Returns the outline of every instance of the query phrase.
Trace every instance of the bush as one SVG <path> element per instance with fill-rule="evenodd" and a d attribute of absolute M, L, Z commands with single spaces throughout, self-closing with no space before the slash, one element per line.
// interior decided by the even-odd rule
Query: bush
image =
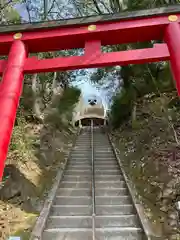
<path fill-rule="evenodd" d="M 67 128 L 71 123 L 73 115 L 73 112 L 74 106 L 78 101 L 81 93 L 80 89 L 79 89 L 75 87 L 69 87 L 65 89 L 62 96 L 56 98 L 52 105 L 52 109 L 51 109 L 49 114 L 48 115 L 45 119 L 45 122 L 48 123 L 55 128 L 61 129 L 63 126 L 63 128 Z"/>
<path fill-rule="evenodd" d="M 133 100 L 130 91 L 122 90 L 120 93 L 116 94 L 113 98 L 110 114 L 110 121 L 113 127 L 114 128 L 118 128 L 121 124 L 124 121 L 128 119 L 131 115 Z"/>

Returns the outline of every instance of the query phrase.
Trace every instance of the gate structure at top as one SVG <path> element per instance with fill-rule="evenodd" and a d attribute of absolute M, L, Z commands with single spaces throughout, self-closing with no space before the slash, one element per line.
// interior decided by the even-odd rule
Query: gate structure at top
<path fill-rule="evenodd" d="M 170 60 L 171 64 L 172 73 L 176 83 L 178 94 L 180 95 L 180 5 L 170 7 L 140 11 L 128 12 L 124 12 L 119 14 L 96 16 L 91 17 L 29 24 L 0 26 L 0 55 L 8 55 L 8 60 L 0 60 L 0 74 L 3 76 L 0 85 L 0 180 L 2 177 L 7 153 L 14 123 L 19 100 L 22 90 L 24 74 L 29 73 L 50 72 L 57 71 L 110 66 L 117 65 L 138 64 Z M 152 40 L 162 40 L 164 43 L 156 44 L 151 48 L 107 53 L 102 53 L 101 46 L 108 45 L 150 41 Z M 36 57 L 28 57 L 28 53 L 54 51 L 74 48 L 84 48 L 84 55 L 80 56 L 60 57 L 52 59 L 39 59 Z"/>

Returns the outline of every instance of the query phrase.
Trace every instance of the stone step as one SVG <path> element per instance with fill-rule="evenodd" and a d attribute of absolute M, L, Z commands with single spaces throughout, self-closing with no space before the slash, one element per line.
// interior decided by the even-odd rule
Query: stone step
<path fill-rule="evenodd" d="M 135 213 L 135 210 L 132 204 L 127 204 L 129 205 L 124 204 L 122 205 L 96 205 L 96 214 L 99 215 L 123 215 L 128 214 L 126 215 L 133 214 Z"/>
<path fill-rule="evenodd" d="M 97 160 L 95 158 L 94 162 L 95 166 L 97 165 L 101 165 L 105 166 L 103 165 L 108 166 L 113 166 L 111 165 L 116 166 L 119 168 L 119 166 L 117 162 L 117 161 L 112 160 L 111 162 L 111 160 L 109 161 L 110 160 L 106 161 Z"/>
<path fill-rule="evenodd" d="M 83 162 L 84 161 L 90 162 L 89 161 L 91 162 L 92 156 L 90 155 L 88 156 L 71 156 L 69 159 L 70 162 L 81 161 Z"/>
<path fill-rule="evenodd" d="M 80 181 L 78 182 L 83 181 L 91 181 L 92 177 L 91 175 L 86 175 L 88 176 L 84 175 L 80 175 L 76 176 L 76 175 L 65 174 L 63 177 L 63 181 Z"/>
<path fill-rule="evenodd" d="M 75 156 L 76 157 L 80 157 L 84 156 L 82 157 L 90 155 L 91 157 L 92 152 L 90 149 L 89 151 L 81 152 L 82 151 L 73 152 L 71 153 L 71 157 Z"/>
<path fill-rule="evenodd" d="M 96 199 L 96 204 L 99 205 L 116 205 L 131 204 L 131 200 L 129 196 L 111 196 L 113 197 L 107 196 L 109 197 L 103 196 L 96 196 L 95 201 Z"/>
<path fill-rule="evenodd" d="M 48 220 L 46 228 L 92 228 L 92 218 L 91 216 L 87 217 L 89 216 L 50 216 Z"/>
<path fill-rule="evenodd" d="M 102 149 L 98 147 L 99 148 L 94 148 L 96 153 L 113 153 L 112 149 L 104 148 Z"/>
<path fill-rule="evenodd" d="M 74 231 L 70 231 L 70 229 L 65 228 L 64 231 L 58 231 L 58 229 L 47 229 L 43 232 L 42 239 L 45 240 L 78 240 L 92 240 L 92 230 L 87 228 L 78 229 L 74 229 Z"/>
<path fill-rule="evenodd" d="M 72 159 L 85 159 L 83 158 L 87 159 L 87 158 L 91 159 L 92 155 L 92 153 L 91 152 L 87 153 L 88 152 L 84 153 L 78 153 L 80 152 L 76 153 L 72 153 L 70 157 Z"/>
<path fill-rule="evenodd" d="M 121 188 L 126 187 L 126 185 L 124 181 L 115 181 L 117 182 L 113 181 L 96 181 L 96 189 L 101 188 L 108 188 L 106 189 L 115 188 Z"/>
<path fill-rule="evenodd" d="M 94 156 L 94 161 L 110 161 L 108 162 L 114 161 L 115 163 L 116 159 L 115 157 L 110 157 L 106 156 L 102 157 L 104 156 L 96 156 L 95 158 Z M 90 157 L 90 156 L 89 155 L 89 157 Z"/>
<path fill-rule="evenodd" d="M 96 228 L 114 227 L 137 227 L 141 226 L 139 224 L 138 217 L 135 215 L 121 215 L 119 216 L 113 215 L 111 216 L 96 216 L 95 219 L 95 224 Z"/>
<path fill-rule="evenodd" d="M 97 188 L 99 189 L 95 189 L 95 195 L 98 196 L 123 196 L 128 195 L 128 191 L 127 188 L 109 188 L 111 189 L 107 188 Z"/>
<path fill-rule="evenodd" d="M 92 228 L 92 217 L 90 216 L 50 216 L 48 220 L 46 228 Z M 96 216 L 95 219 L 95 224 L 96 228 L 113 227 L 139 227 L 139 223 L 138 219 L 136 215 L 123 215 L 119 216 Z"/>
<path fill-rule="evenodd" d="M 84 206 L 76 205 L 72 206 L 66 205 L 53 205 L 51 211 L 51 215 L 58 216 L 90 216 L 92 213 L 92 206 L 88 205 Z"/>
<path fill-rule="evenodd" d="M 91 164 L 91 158 L 87 159 L 89 158 L 84 158 L 86 159 L 72 159 L 68 161 L 68 165 L 74 164 L 78 165 L 77 164 L 81 165 L 84 164 L 89 164 L 87 165 Z"/>
<path fill-rule="evenodd" d="M 92 203 L 92 198 L 89 196 L 56 196 L 55 201 L 54 199 L 54 204 L 57 205 L 91 205 Z"/>
<path fill-rule="evenodd" d="M 101 175 L 97 174 L 95 177 L 95 181 L 99 180 L 104 181 L 102 180 L 111 181 L 119 181 L 124 179 L 122 175 L 110 175 L 104 174 L 106 175 Z"/>
<path fill-rule="evenodd" d="M 78 197 L 83 196 L 91 196 L 92 192 L 93 191 L 89 188 L 90 189 L 86 188 L 81 188 L 77 189 L 71 188 L 65 188 L 61 189 L 58 189 L 56 195 L 59 196 L 80 196 Z"/>
<path fill-rule="evenodd" d="M 78 170 L 80 169 L 68 170 L 68 168 L 65 172 L 66 174 L 77 175 L 85 175 L 85 176 L 89 174 L 91 174 L 91 169 L 87 170 L 82 170 L 84 169 Z"/>
<path fill-rule="evenodd" d="M 91 162 L 90 161 L 82 164 L 77 165 L 74 161 L 73 165 L 72 163 L 67 165 L 67 170 L 88 170 L 92 168 Z M 119 168 L 119 166 L 118 165 L 113 163 L 107 164 L 100 163 L 98 162 L 94 162 L 95 171 L 96 170 L 100 169 L 99 168 L 103 170 L 106 169 L 104 170 L 109 169 L 116 169 L 120 171 Z"/>
<path fill-rule="evenodd" d="M 68 163 L 67 168 L 68 170 L 69 167 L 74 168 L 81 168 L 79 169 L 84 168 L 92 167 L 91 166 L 91 162 L 89 161 L 85 161 L 87 162 L 79 162 L 81 163 L 74 162 Z"/>
<path fill-rule="evenodd" d="M 79 146 L 79 149 L 87 149 L 91 148 L 90 142 L 91 142 L 89 138 L 89 145 L 77 146 L 80 144 L 77 144 L 78 143 L 80 142 L 77 142 L 76 141 L 76 146 L 75 144 L 74 149 L 77 149 Z"/>
<path fill-rule="evenodd" d="M 92 168 L 91 165 L 81 166 L 77 165 L 71 166 L 73 165 L 68 165 L 67 167 L 67 171 L 72 171 L 77 170 L 75 171 L 79 170 L 77 171 L 83 171 L 81 170 L 85 171 L 89 171 L 90 169 L 90 172 Z"/>
<path fill-rule="evenodd" d="M 96 150 L 96 151 L 101 152 L 105 152 L 103 151 L 109 152 L 113 152 L 111 148 L 107 147 L 108 148 L 99 146 L 97 150 L 96 148 L 94 145 L 94 147 Z"/>
<path fill-rule="evenodd" d="M 94 168 L 95 166 L 95 171 L 102 171 L 106 170 L 110 171 L 111 170 L 115 170 L 119 171 L 118 167 L 115 165 L 105 165 L 99 164 L 101 165 L 97 164 L 99 165 L 95 164 Z"/>
<path fill-rule="evenodd" d="M 141 229 L 139 228 L 127 228 L 123 227 L 121 228 L 118 227 L 114 228 L 102 228 L 96 229 L 96 235 L 95 235 L 97 240 L 107 240 L 105 239 L 112 240 L 144 240 L 144 235 Z M 54 229 L 46 229 L 43 234 L 43 240 L 55 239 L 62 240 L 91 240 L 92 238 L 92 230 L 89 228 L 61 228 L 56 228 Z"/>
<path fill-rule="evenodd" d="M 116 166 L 117 168 L 118 170 L 119 168 L 119 166 L 117 162 L 113 161 L 103 161 L 95 160 L 94 162 L 94 166 Z"/>
<path fill-rule="evenodd" d="M 113 154 L 102 154 L 94 153 L 94 160 L 99 159 L 103 159 L 101 158 L 108 159 L 115 160 L 115 158 Z"/>
<path fill-rule="evenodd" d="M 67 168 L 71 166 L 73 167 L 74 166 L 85 166 L 83 167 L 87 166 L 91 166 L 91 162 L 89 160 L 85 160 L 85 161 L 80 162 L 82 161 L 72 161 L 68 163 Z"/>
<path fill-rule="evenodd" d="M 96 170 L 95 168 L 95 174 L 111 174 L 111 175 L 115 174 L 119 174 L 119 169 L 110 169 Z"/>
<path fill-rule="evenodd" d="M 75 188 L 73 189 L 82 188 L 90 188 L 91 186 L 91 181 L 62 181 L 59 186 L 59 188 Z"/>

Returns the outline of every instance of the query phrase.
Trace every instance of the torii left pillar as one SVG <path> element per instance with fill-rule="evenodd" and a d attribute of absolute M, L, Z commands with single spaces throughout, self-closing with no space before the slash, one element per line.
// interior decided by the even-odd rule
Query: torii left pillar
<path fill-rule="evenodd" d="M 176 18 L 175 17 L 175 22 L 170 23 L 167 27 L 165 31 L 165 34 L 164 39 L 167 44 L 169 51 L 170 55 L 170 59 L 172 74 L 176 83 L 176 87 L 178 92 L 179 97 L 180 95 L 180 26 L 178 22 L 176 22 Z"/>
<path fill-rule="evenodd" d="M 8 58 L 7 64 L 4 71 L 2 80 L 0 84 L 0 180 L 2 179 L 5 162 L 10 140 L 12 133 L 13 126 L 15 121 L 17 108 L 18 108 L 19 100 L 21 95 L 24 75 L 23 74 L 23 70 L 27 54 L 26 48 L 24 44 L 21 40 L 14 40 L 11 47 Z"/>

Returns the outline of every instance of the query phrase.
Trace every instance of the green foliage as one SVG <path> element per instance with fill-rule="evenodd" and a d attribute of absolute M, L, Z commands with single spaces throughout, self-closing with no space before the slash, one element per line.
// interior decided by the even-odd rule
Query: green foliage
<path fill-rule="evenodd" d="M 33 147 L 33 141 L 34 141 L 28 134 L 27 136 L 26 126 L 27 128 L 27 123 L 23 115 L 25 114 L 21 111 L 19 111 L 17 117 L 16 121 L 16 125 L 14 128 L 10 146 L 9 156 L 10 160 L 12 155 L 13 161 L 18 161 L 25 162 L 32 159 Z"/>
<path fill-rule="evenodd" d="M 74 104 L 77 103 L 78 100 L 81 93 L 80 89 L 79 89 L 76 87 L 69 87 L 65 89 L 63 94 L 60 99 L 60 100 L 57 105 L 58 110 L 60 114 L 61 114 L 73 109 Z"/>
<path fill-rule="evenodd" d="M 158 7 L 166 6 L 168 5 L 179 4 L 179 0 L 156 0 L 152 1 L 148 0 L 136 0 L 134 1 L 128 1 L 127 4 L 128 9 L 136 10 L 145 9 L 153 8 Z"/>
<path fill-rule="evenodd" d="M 19 14 L 14 8 L 10 7 L 6 9 L 6 13 L 5 13 L 7 18 L 9 19 L 9 23 L 17 24 L 21 22 L 21 19 Z"/>
<path fill-rule="evenodd" d="M 20 15 L 17 10 L 16 10 L 14 6 L 16 3 L 16 1 L 8 1 L 8 4 L 5 0 L 1 0 L 0 13 L 1 13 L 0 16 L 0 22 L 4 24 L 16 24 L 21 23 L 21 19 Z M 18 4 L 18 1 L 17 2 Z"/>
<path fill-rule="evenodd" d="M 160 95 L 161 93 L 174 90 L 174 86 L 168 62 L 158 62 L 160 63 L 155 63 L 139 65 L 134 65 L 122 66 L 120 70 L 117 70 L 116 67 L 99 69 L 92 74 L 91 79 L 92 82 L 100 86 L 106 86 L 106 89 L 110 92 L 115 92 L 115 95 L 112 100 L 111 111 L 111 122 L 114 127 L 118 127 L 122 122 L 127 120 L 127 117 L 131 116 L 132 107 L 139 97 L 140 99 L 147 94 L 154 93 Z M 135 43 L 125 46 L 128 48 L 134 49 L 141 48 L 147 48 L 152 47 L 152 43 Z"/>
<path fill-rule="evenodd" d="M 67 87 L 64 91 L 62 96 L 56 98 L 52 104 L 52 108 L 53 110 L 46 116 L 45 121 L 45 122 L 50 124 L 54 128 L 62 129 L 63 128 L 67 128 L 71 122 L 74 106 L 78 101 L 81 93 L 80 89 L 79 89 L 75 87 Z"/>
<path fill-rule="evenodd" d="M 31 85 L 25 84 L 24 83 L 23 91 L 22 95 L 20 99 L 20 106 L 23 110 L 24 114 L 23 116 L 27 119 L 31 117 L 33 115 L 32 111 L 33 103 L 34 102 L 33 99 L 33 95 Z"/>
<path fill-rule="evenodd" d="M 170 72 L 169 65 L 165 63 L 164 64 L 160 63 L 159 64 L 155 63 L 156 64 L 149 64 L 139 65 L 134 65 L 130 66 L 122 67 L 121 72 L 121 76 L 124 82 L 121 93 L 117 93 L 113 99 L 111 107 L 111 120 L 112 124 L 115 128 L 120 126 L 122 122 L 127 120 L 127 118 L 131 116 L 133 103 L 137 101 L 138 98 L 141 98 L 146 95 L 152 93 L 159 95 L 164 92 L 170 91 L 174 90 L 174 86 Z"/>
<path fill-rule="evenodd" d="M 113 103 L 111 107 L 110 116 L 110 120 L 114 128 L 118 128 L 122 122 L 123 122 L 128 119 L 131 115 L 132 106 L 133 102 L 133 100 L 131 97 L 130 91 L 126 91 L 124 88 L 120 93 L 116 94 L 113 98 Z"/>

